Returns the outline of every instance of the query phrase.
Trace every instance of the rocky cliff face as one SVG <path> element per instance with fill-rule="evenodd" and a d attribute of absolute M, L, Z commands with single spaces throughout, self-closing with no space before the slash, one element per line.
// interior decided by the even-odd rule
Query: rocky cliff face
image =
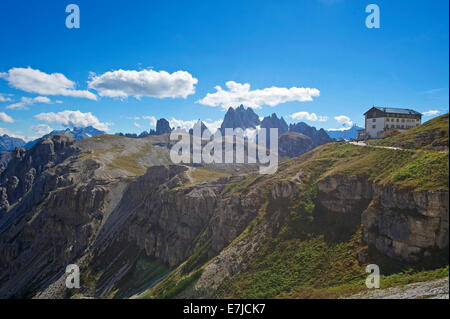
<path fill-rule="evenodd" d="M 191 186 L 183 186 L 188 179 L 186 173 L 189 168 L 174 165 L 165 167 L 156 166 L 151 168 L 135 182 L 129 185 L 117 207 L 110 215 L 93 246 L 94 257 L 91 264 L 111 265 L 106 268 L 105 273 L 117 274 L 119 269 L 130 269 L 133 264 L 133 260 L 117 260 L 116 256 L 125 255 L 128 247 L 132 246 L 171 268 L 175 267 L 190 257 L 199 246 L 209 245 L 206 252 L 208 259 L 219 252 L 244 230 L 248 224 L 256 215 L 257 211 L 255 206 L 257 202 L 248 197 L 235 195 L 231 196 L 220 196 L 228 179 L 221 179 L 214 182 Z M 104 276 L 100 281 L 100 288 L 97 294 L 106 295 L 114 285 L 120 281 L 121 276 L 114 275 L 110 277 Z"/>
<path fill-rule="evenodd" d="M 364 240 L 379 251 L 388 256 L 402 259 L 411 262 L 425 256 L 429 256 L 434 249 L 443 249 L 448 246 L 449 236 L 448 232 L 449 224 L 449 193 L 445 192 L 398 190 L 393 187 L 373 183 L 362 177 L 331 176 L 317 184 L 318 190 L 322 192 L 321 203 L 329 210 L 341 215 L 352 211 L 363 201 L 370 201 L 369 205 L 363 212 L 361 218 Z"/>
<path fill-rule="evenodd" d="M 19 297 L 67 297 L 64 282 L 65 267 L 69 264 L 78 264 L 81 268 L 86 288 L 80 293 L 85 296 L 102 297 L 116 296 L 129 297 L 133 291 L 123 285 L 142 290 L 153 283 L 148 277 L 138 278 L 148 286 L 141 286 L 132 275 L 142 255 L 158 264 L 188 274 L 204 265 L 200 278 L 178 296 L 203 297 L 217 296 L 217 291 L 225 279 L 245 271 L 248 262 L 259 250 L 262 244 L 280 231 L 292 210 L 306 195 L 304 170 L 291 171 L 292 160 L 284 163 L 279 173 L 269 177 L 237 175 L 201 182 L 194 181 L 192 172 L 197 168 L 180 165 L 161 165 L 161 159 L 167 150 L 162 137 L 155 136 L 146 140 L 126 139 L 122 137 L 105 137 L 76 142 L 71 136 L 62 134 L 43 139 L 30 150 L 16 149 L 7 168 L 0 174 L 0 298 Z M 414 191 L 403 190 L 373 182 L 362 176 L 330 175 L 317 181 L 316 216 L 323 226 L 322 232 L 355 232 L 362 223 L 364 240 L 373 248 L 389 257 L 410 262 L 429 256 L 436 250 L 448 248 L 448 192 Z M 147 163 L 148 169 L 142 173 L 135 166 L 142 162 Z M 300 159 L 307 161 L 312 156 L 310 152 Z"/>
<path fill-rule="evenodd" d="M 334 175 L 317 182 L 318 195 L 315 201 L 316 207 L 315 217 L 322 226 L 321 231 L 327 236 L 334 231 L 340 236 L 355 233 L 362 223 L 364 241 L 371 247 L 389 257 L 411 263 L 428 258 L 435 251 L 448 249 L 448 192 L 417 192 L 401 191 L 369 181 L 365 176 L 340 176 Z M 242 236 L 205 266 L 198 280 L 176 297 L 182 298 L 207 298 L 227 296 L 226 282 L 247 271 L 251 259 L 256 257 L 266 242 L 272 241 L 289 212 L 289 203 L 303 197 L 302 193 L 298 190 L 302 172 L 290 181 L 273 182 L 269 189 L 268 203 L 260 208 L 266 211 L 266 218 L 262 219 L 247 235 Z M 361 253 L 360 262 L 365 263 L 370 260 L 362 260 L 370 257 Z M 262 190 L 256 185 L 254 191 L 261 194 Z"/>
<path fill-rule="evenodd" d="M 74 139 L 71 135 L 58 134 L 47 139 L 41 140 L 35 148 L 31 151 L 27 152 L 23 149 L 18 148 L 13 151 L 11 157 L 12 159 L 7 167 L 1 175 L 0 180 L 0 192 L 5 195 L 0 204 L 4 209 L 0 211 L 0 215 L 5 212 L 5 208 L 13 204 L 19 199 L 23 197 L 31 188 L 35 180 L 45 171 L 57 165 L 69 156 L 74 154 L 77 150 L 73 147 Z"/>
<path fill-rule="evenodd" d="M 12 152 L 10 151 L 0 151 L 0 174 L 5 168 L 6 170 L 6 167 L 11 158 Z"/>
<path fill-rule="evenodd" d="M 13 159 L 1 176 L 2 186 L 2 212 L 0 216 L 0 284 L 0 297 L 25 297 L 43 289 L 48 284 L 54 280 L 65 267 L 83 253 L 100 225 L 104 208 L 107 204 L 107 195 L 114 185 L 94 180 L 93 172 L 101 165 L 92 161 L 76 161 L 79 150 L 74 144 L 74 138 L 70 135 L 54 135 L 40 141 L 31 151 L 17 149 Z"/>
<path fill-rule="evenodd" d="M 41 141 L 30 151 L 17 151 L 16 158 L 2 175 L 1 195 L 3 211 L 0 220 L 0 297 L 29 297 L 38 292 L 40 296 L 55 297 L 65 297 L 65 289 L 62 280 L 67 264 L 75 263 L 90 271 L 102 271 L 97 288 L 89 292 L 90 295 L 105 296 L 126 276 L 133 266 L 138 255 L 143 254 L 173 268 L 188 258 L 196 248 L 208 243 L 208 257 L 214 256 L 234 239 L 256 215 L 255 201 L 250 197 L 236 195 L 222 196 L 221 193 L 229 180 L 225 178 L 210 183 L 189 185 L 191 181 L 187 173 L 191 169 L 184 166 L 152 166 L 139 179 L 114 177 L 103 164 L 92 159 L 79 160 L 79 149 L 75 146 L 73 138 L 67 135 L 55 135 Z M 58 281 L 60 287 L 51 286 Z"/>

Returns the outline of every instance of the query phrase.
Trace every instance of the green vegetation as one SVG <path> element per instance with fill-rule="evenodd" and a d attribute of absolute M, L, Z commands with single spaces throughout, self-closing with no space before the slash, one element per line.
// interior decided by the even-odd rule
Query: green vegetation
<path fill-rule="evenodd" d="M 143 146 L 138 152 L 130 154 L 125 155 L 121 155 L 114 158 L 110 164 L 110 167 L 115 168 L 123 169 L 136 175 L 141 175 L 145 173 L 146 168 L 139 164 L 139 159 L 149 153 L 151 149 L 151 145 L 147 144 L 144 148 Z"/>
<path fill-rule="evenodd" d="M 240 181 L 235 183 L 231 183 L 226 186 L 223 191 L 222 194 L 233 193 L 239 192 L 240 193 L 245 193 L 249 191 L 251 186 L 262 180 L 264 177 L 264 175 L 259 175 L 253 174 L 251 175 L 250 175 L 246 178 Z"/>
<path fill-rule="evenodd" d="M 173 272 L 159 285 L 154 290 L 150 290 L 141 297 L 148 298 L 153 295 L 158 299 L 168 299 L 172 298 L 176 296 L 180 293 L 186 288 L 197 280 L 201 276 L 202 270 L 200 269 L 188 275 L 183 276 L 178 272 Z"/>
<path fill-rule="evenodd" d="M 296 286 L 308 287 L 308 290 L 335 286 L 357 279 L 362 280 L 365 274 L 355 257 L 355 251 L 351 249 L 352 245 L 359 245 L 359 239 L 356 234 L 350 241 L 341 243 L 327 243 L 322 236 L 313 236 L 305 240 L 294 238 L 286 240 L 277 237 L 273 242 L 268 242 L 264 248 L 250 261 L 248 270 L 222 285 L 217 293 L 218 297 L 243 298 L 273 298 L 283 293 L 288 293 Z"/>
<path fill-rule="evenodd" d="M 448 149 L 449 141 L 449 115 L 448 113 L 430 120 L 419 126 L 396 135 L 379 140 L 372 140 L 370 144 L 386 146 L 394 146 L 409 149 L 441 150 Z"/>
<path fill-rule="evenodd" d="M 141 253 L 130 272 L 118 283 L 117 288 L 111 295 L 110 297 L 119 298 L 126 298 L 139 291 L 141 291 L 153 286 L 159 280 L 170 273 L 170 269 L 164 265 L 149 257 L 145 253 Z"/>
<path fill-rule="evenodd" d="M 208 251 L 210 250 L 212 242 L 212 238 L 208 240 L 202 245 L 194 251 L 194 252 L 189 258 L 186 262 L 181 269 L 182 272 L 186 274 L 192 271 L 196 268 L 200 266 L 208 260 Z"/>
<path fill-rule="evenodd" d="M 266 178 L 261 184 L 253 183 L 253 175 L 235 185 L 227 191 L 241 191 L 243 185 L 251 184 L 255 187 L 268 188 L 271 181 L 290 180 L 299 173 L 301 195 L 297 198 L 291 198 L 292 204 L 279 202 L 269 205 L 266 215 L 275 208 L 287 211 L 284 223 L 274 238 L 266 241 L 256 255 L 251 258 L 245 272 L 225 281 L 218 290 L 216 297 L 239 298 L 331 298 L 340 297 L 365 290 L 365 264 L 360 264 L 357 259 L 358 253 L 368 250 L 361 238 L 361 231 L 357 230 L 360 224 L 360 214 L 369 203 L 364 203 L 352 213 L 346 215 L 345 221 L 324 211 L 316 205 L 317 193 L 316 183 L 326 177 L 334 175 L 360 176 L 381 184 L 392 185 L 396 187 L 420 190 L 448 190 L 448 153 L 414 150 L 397 150 L 356 146 L 348 144 L 333 143 L 318 148 L 296 159 L 290 160 L 282 164 L 277 175 Z M 376 263 L 386 272 L 382 277 L 382 288 L 448 276 L 448 267 L 435 269 L 420 265 L 413 267 L 379 256 Z M 247 229 L 255 227 L 251 222 Z"/>
<path fill-rule="evenodd" d="M 289 168 L 285 171 L 290 172 L 294 170 L 303 169 L 306 176 L 314 180 L 322 179 L 328 176 L 336 175 L 357 176 L 364 176 L 372 181 L 386 185 L 390 184 L 400 188 L 406 188 L 420 190 L 448 190 L 449 162 L 448 152 L 427 152 L 419 150 L 396 150 L 379 148 L 355 146 L 350 144 L 342 144 L 332 143 L 317 150 L 311 158 L 305 162 L 301 162 L 302 157 L 293 160 L 300 163 Z"/>
<path fill-rule="evenodd" d="M 365 278 L 361 278 L 345 284 L 326 288 L 315 288 L 298 286 L 294 288 L 289 292 L 278 295 L 277 298 L 313 299 L 338 298 L 350 297 L 351 295 L 367 291 L 367 288 L 365 284 Z M 428 281 L 443 278 L 449 276 L 449 266 L 430 270 L 421 270 L 407 269 L 398 273 L 380 276 L 380 288 L 384 289 L 392 287 L 406 285 L 411 283 Z"/>
<path fill-rule="evenodd" d="M 297 158 L 281 162 L 277 174 L 265 176 L 252 174 L 237 182 L 228 183 L 221 194 L 225 196 L 236 193 L 245 194 L 254 189 L 260 196 L 261 205 L 258 215 L 233 242 L 230 246 L 262 229 L 261 223 L 267 222 L 270 229 L 268 236 L 260 245 L 256 253 L 246 260 L 245 271 L 224 281 L 216 292 L 215 297 L 228 298 L 330 298 L 343 297 L 366 290 L 365 281 L 366 277 L 365 264 L 358 261 L 358 256 L 368 254 L 369 249 L 362 240 L 361 213 L 370 203 L 361 199 L 361 205 L 344 216 L 330 212 L 320 206 L 320 196 L 326 196 L 318 191 L 316 184 L 329 176 L 353 176 L 400 189 L 433 191 L 437 190 L 448 191 L 448 179 L 449 163 L 448 152 L 416 150 L 399 150 L 358 146 L 340 143 L 331 143 L 317 148 Z M 417 264 L 413 267 L 376 254 L 371 254 L 371 262 L 379 265 L 382 272 L 382 288 L 435 279 L 448 276 L 448 258 L 442 262 L 427 265 Z M 197 280 L 201 272 L 211 260 L 207 260 L 210 244 L 208 240 L 196 249 L 193 255 L 146 295 L 172 299 Z M 294 182 L 300 193 L 287 199 L 271 200 L 269 195 L 274 184 L 287 181 Z M 276 227 L 271 219 L 276 217 Z"/>
<path fill-rule="evenodd" d="M 195 168 L 191 170 L 190 176 L 194 179 L 194 183 L 199 184 L 208 181 L 215 180 L 220 178 L 229 176 L 230 174 L 223 172 L 219 170 L 215 170 L 203 168 Z"/>

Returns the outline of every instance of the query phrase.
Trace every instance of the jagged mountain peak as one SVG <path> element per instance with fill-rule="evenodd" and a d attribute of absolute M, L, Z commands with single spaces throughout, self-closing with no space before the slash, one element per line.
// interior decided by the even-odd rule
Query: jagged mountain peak
<path fill-rule="evenodd" d="M 157 121 L 156 130 L 156 135 L 161 135 L 171 133 L 172 129 L 171 129 L 169 121 L 165 120 L 167 119 L 162 118 Z"/>
<path fill-rule="evenodd" d="M 225 115 L 224 120 L 221 126 L 221 131 L 224 132 L 225 128 L 234 128 L 232 129 L 239 128 L 246 129 L 250 128 L 254 129 L 256 126 L 260 125 L 260 120 L 257 114 L 253 110 L 253 109 L 249 107 L 245 109 L 244 105 L 241 105 L 235 109 L 230 107 Z"/>
<path fill-rule="evenodd" d="M 208 127 L 199 119 L 195 124 L 192 129 L 189 130 L 189 134 L 193 135 L 194 131 L 200 129 L 201 134 L 202 136 L 204 132 L 208 130 L 209 131 Z"/>

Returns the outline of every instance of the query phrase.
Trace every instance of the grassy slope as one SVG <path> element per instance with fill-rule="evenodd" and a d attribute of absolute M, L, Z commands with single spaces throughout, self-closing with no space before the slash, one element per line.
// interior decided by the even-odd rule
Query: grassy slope
<path fill-rule="evenodd" d="M 300 171 L 302 197 L 296 199 L 286 207 L 290 212 L 280 231 L 269 240 L 263 243 L 261 249 L 250 261 L 246 271 L 224 282 L 216 293 L 216 297 L 255 298 L 331 298 L 347 296 L 365 289 L 365 265 L 361 265 L 357 259 L 357 254 L 367 249 L 361 239 L 361 231 L 357 230 L 347 236 L 330 236 L 330 225 L 322 225 L 316 218 L 318 211 L 315 206 L 315 197 L 314 186 L 317 181 L 331 175 L 354 175 L 363 176 L 377 183 L 394 186 L 398 189 L 421 190 L 439 190 L 448 191 L 449 160 L 448 152 L 440 153 L 443 144 L 448 143 L 448 114 L 447 114 L 397 136 L 378 141 L 381 145 L 398 146 L 405 148 L 416 148 L 416 150 L 397 150 L 366 147 L 335 143 L 322 146 L 300 157 L 282 163 L 277 174 L 268 176 L 250 175 L 245 179 L 228 185 L 224 190 L 223 195 L 231 193 L 245 193 L 256 187 L 263 193 L 269 191 L 273 182 L 284 180 L 292 180 Z M 169 298 L 175 297 L 196 280 L 209 262 L 206 257 L 208 250 L 207 242 L 204 247 L 199 247 L 190 258 L 176 269 L 163 281 L 144 295 L 144 297 Z M 413 266 L 390 260 L 382 256 L 377 256 L 376 262 L 382 269 L 381 287 L 384 288 L 448 276 L 448 258 L 441 267 L 419 264 Z M 262 215 L 250 224 L 240 237 L 250 235 L 257 224 L 271 211 L 263 209 Z M 204 175 L 209 176 L 209 172 L 197 171 L 199 179 Z M 355 216 L 359 218 L 360 210 Z"/>
<path fill-rule="evenodd" d="M 375 182 L 413 190 L 448 190 L 448 153 L 430 152 L 419 150 L 398 150 L 363 147 L 346 144 L 332 143 L 318 148 L 300 157 L 282 163 L 277 174 L 267 176 L 249 175 L 246 179 L 229 185 L 225 188 L 224 193 L 244 192 L 256 187 L 262 192 L 268 192 L 272 183 L 282 180 L 291 180 L 300 170 L 302 183 L 299 187 L 303 193 L 301 199 L 295 199 L 286 209 L 291 210 L 280 232 L 263 244 L 261 249 L 255 257 L 251 259 L 246 271 L 223 283 L 217 292 L 216 297 L 264 298 L 331 298 L 345 296 L 365 289 L 365 265 L 360 265 L 356 258 L 358 253 L 366 248 L 361 239 L 361 231 L 356 231 L 344 238 L 329 238 L 330 229 L 325 227 L 315 220 L 317 213 L 314 202 L 315 197 L 314 184 L 326 176 L 338 174 L 365 176 Z M 441 264 L 444 268 L 426 265 L 405 265 L 380 256 L 377 261 L 382 270 L 382 287 L 386 287 L 448 276 L 448 266 Z M 175 296 L 198 278 L 201 271 L 210 261 L 200 266 L 199 262 L 193 263 L 192 259 L 201 260 L 202 248 L 188 261 L 180 266 L 162 283 L 147 293 L 147 297 L 152 295 L 161 298 L 169 298 Z M 268 208 L 240 236 L 247 236 L 266 214 L 270 213 Z M 195 265 L 186 272 L 182 271 L 186 264 Z"/>
<path fill-rule="evenodd" d="M 449 115 L 448 113 L 430 120 L 419 126 L 394 136 L 385 138 L 384 139 L 371 141 L 371 144 L 387 146 L 393 146 L 410 149 L 415 149 L 440 150 L 448 149 L 449 141 Z"/>
<path fill-rule="evenodd" d="M 191 173 L 190 174 L 191 178 L 193 179 L 192 184 L 199 184 L 204 182 L 209 181 L 215 180 L 220 178 L 230 176 L 230 174 L 220 170 L 216 170 L 204 168 L 193 168 Z"/>
<path fill-rule="evenodd" d="M 329 175 L 363 175 L 378 183 L 394 185 L 398 188 L 405 188 L 419 190 L 448 190 L 448 153 L 383 149 L 356 146 L 336 143 L 324 146 L 297 159 L 292 160 L 284 164 L 276 178 L 288 179 L 301 169 L 304 183 L 301 187 L 304 192 L 302 198 L 294 208 L 279 234 L 264 244 L 262 248 L 250 262 L 247 271 L 224 283 L 217 293 L 217 297 L 256 298 L 323 298 L 345 296 L 365 289 L 365 265 L 360 265 L 356 258 L 358 253 L 365 249 L 360 230 L 348 238 L 332 239 L 326 238 L 329 225 L 322 227 L 319 221 L 314 220 L 317 210 L 314 206 L 314 195 L 311 191 L 315 182 Z M 448 276 L 448 267 L 434 269 L 428 265 L 418 264 L 414 266 L 402 264 L 379 256 L 377 262 L 385 275 L 382 278 L 382 288 L 418 281 Z"/>

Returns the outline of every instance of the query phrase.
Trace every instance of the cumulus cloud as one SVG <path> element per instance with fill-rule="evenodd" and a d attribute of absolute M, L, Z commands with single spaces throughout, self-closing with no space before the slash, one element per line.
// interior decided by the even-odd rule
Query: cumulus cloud
<path fill-rule="evenodd" d="M 14 119 L 5 113 L 4 112 L 0 112 L 0 122 L 7 123 L 14 123 Z"/>
<path fill-rule="evenodd" d="M 351 127 L 343 127 L 341 128 L 335 128 L 327 129 L 327 131 L 340 131 L 342 132 L 347 131 L 351 129 Z"/>
<path fill-rule="evenodd" d="M 83 113 L 79 111 L 73 111 L 67 110 L 57 113 L 50 112 L 48 113 L 42 113 L 35 115 L 35 118 L 48 123 L 56 123 L 66 127 L 74 128 L 75 127 L 79 127 L 83 128 L 86 127 L 91 126 L 100 130 L 104 131 L 108 131 L 110 123 L 104 123 L 100 122 L 98 118 L 91 113 Z"/>
<path fill-rule="evenodd" d="M 425 116 L 431 116 L 439 114 L 441 112 L 438 110 L 431 110 L 421 113 Z"/>
<path fill-rule="evenodd" d="M 26 136 L 21 133 L 23 132 L 12 132 L 5 128 L 1 128 L 0 126 L 0 136 L 3 135 L 7 135 L 14 138 L 19 138 L 25 141 L 26 142 L 34 140 L 38 138 L 38 136 Z"/>
<path fill-rule="evenodd" d="M 194 125 L 199 121 L 197 120 L 181 120 L 173 118 L 169 119 L 169 123 L 171 127 L 176 129 L 180 128 L 187 131 L 194 127 Z M 221 125 L 223 121 L 221 120 L 217 120 L 219 121 L 202 121 L 210 131 L 211 133 L 215 133 L 217 130 Z"/>
<path fill-rule="evenodd" d="M 152 127 L 156 127 L 157 123 L 157 121 L 156 117 L 152 116 L 144 116 L 143 119 L 151 121 L 150 122 L 150 126 Z"/>
<path fill-rule="evenodd" d="M 337 121 L 337 122 L 345 126 L 352 126 L 353 124 L 353 123 L 350 118 L 344 115 L 340 115 L 333 118 Z"/>
<path fill-rule="evenodd" d="M 250 89 L 250 84 L 247 83 L 243 84 L 232 81 L 226 82 L 226 90 L 219 86 L 215 86 L 216 92 L 214 93 L 209 93 L 201 100 L 197 101 L 197 103 L 213 107 L 220 106 L 225 109 L 229 107 L 237 107 L 242 104 L 256 109 L 261 108 L 262 105 L 268 105 L 273 107 L 282 103 L 296 101 L 303 102 L 308 101 L 312 101 L 314 97 L 320 96 L 320 90 L 313 88 L 300 88 L 296 87 L 288 88 L 273 87 L 269 88 L 253 90 Z"/>
<path fill-rule="evenodd" d="M 22 97 L 20 101 L 20 102 L 9 105 L 5 108 L 10 109 L 20 109 L 25 110 L 29 108 L 26 106 L 32 105 L 36 103 L 42 103 L 49 104 L 52 102 L 49 98 L 41 96 L 39 96 L 34 98 Z"/>
<path fill-rule="evenodd" d="M 75 90 L 75 82 L 70 80 L 60 73 L 55 73 L 49 74 L 27 67 L 29 68 L 13 68 L 5 73 L 0 73 L 0 78 L 4 78 L 9 84 L 12 87 L 26 92 L 44 95 L 57 95 L 91 99 L 92 100 L 96 100 L 97 96 L 91 92 L 86 90 Z"/>
<path fill-rule="evenodd" d="M 326 116 L 318 116 L 314 113 L 302 112 L 296 112 L 298 113 L 291 114 L 290 117 L 297 120 L 302 120 L 315 121 L 324 122 L 328 121 L 328 117 Z"/>
<path fill-rule="evenodd" d="M 185 98 L 190 95 L 195 93 L 195 86 L 199 81 L 189 73 L 184 71 L 177 71 L 171 74 L 165 71 L 144 70 L 140 71 L 130 70 L 118 70 L 109 72 L 98 76 L 92 75 L 89 84 L 89 88 L 96 90 L 101 96 L 116 98 L 125 98 L 132 96 L 139 98 L 145 96 L 159 98 Z"/>
<path fill-rule="evenodd" d="M 5 94 L 1 94 L 0 92 L 0 102 L 8 102 L 12 101 L 12 99 L 6 95 Z"/>
<path fill-rule="evenodd" d="M 48 134 L 54 130 L 48 125 L 46 124 L 37 124 L 39 125 L 34 125 L 30 127 L 31 130 L 40 135 L 44 135 Z"/>

